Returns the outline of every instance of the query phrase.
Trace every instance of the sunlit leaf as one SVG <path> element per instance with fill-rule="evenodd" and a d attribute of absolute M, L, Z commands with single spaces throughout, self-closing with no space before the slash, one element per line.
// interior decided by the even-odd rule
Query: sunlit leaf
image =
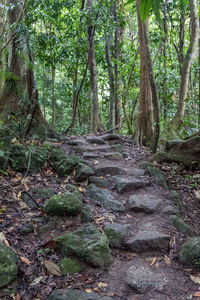
<path fill-rule="evenodd" d="M 141 0 L 140 7 L 140 16 L 143 23 L 146 19 L 150 11 L 152 3 L 152 0 Z"/>

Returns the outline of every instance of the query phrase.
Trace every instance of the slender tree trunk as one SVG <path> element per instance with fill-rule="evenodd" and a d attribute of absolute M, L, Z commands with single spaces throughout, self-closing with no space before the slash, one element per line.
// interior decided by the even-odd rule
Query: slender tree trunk
<path fill-rule="evenodd" d="M 98 94 L 97 77 L 97 73 L 96 62 L 94 44 L 94 37 L 93 32 L 94 28 L 92 22 L 91 17 L 90 17 L 88 29 L 88 52 L 89 58 L 90 76 L 91 92 L 90 96 L 91 102 L 91 110 L 90 127 L 90 131 L 96 133 L 101 131 L 102 130 L 99 113 L 99 105 Z M 90 16 L 91 15 L 93 6 L 92 4 L 92 0 L 87 0 L 87 8 L 89 12 Z"/>
<path fill-rule="evenodd" d="M 105 51 L 106 53 L 106 60 L 108 68 L 109 81 L 110 91 L 110 97 L 109 95 L 110 100 L 110 104 L 109 119 L 109 129 L 113 129 L 115 126 L 115 86 L 114 81 L 113 68 L 110 55 L 110 49 L 111 37 L 111 33 L 109 33 L 107 38 L 106 39 Z"/>
<path fill-rule="evenodd" d="M 115 62 L 114 66 L 115 82 L 115 126 L 119 125 L 120 123 L 120 119 L 119 102 L 119 74 L 118 69 L 119 51 L 119 45 L 118 40 L 119 32 L 118 23 L 117 8 L 118 4 L 118 0 L 116 0 L 114 7 L 114 19 L 116 23 L 115 35 L 114 40 L 114 54 Z"/>
<path fill-rule="evenodd" d="M 168 34 L 167 25 L 167 17 L 166 13 L 167 7 L 167 2 L 166 0 L 164 1 L 163 16 L 164 34 L 164 43 L 163 48 L 164 66 L 164 79 L 163 96 L 163 100 L 164 112 L 163 115 L 165 121 L 167 117 L 167 91 L 168 93 L 167 84 L 167 38 Z"/>
<path fill-rule="evenodd" d="M 55 65 L 52 61 L 51 71 L 51 75 L 52 93 L 51 97 L 52 111 L 52 128 L 55 129 L 56 113 L 56 106 L 55 91 Z"/>
<path fill-rule="evenodd" d="M 200 129 L 200 68 L 199 66 L 198 73 L 198 78 L 199 76 L 198 81 L 198 86 L 199 92 L 198 96 L 199 108 L 198 123 Z M 198 51 L 199 49 L 198 58 L 198 64 L 200 67 L 200 36 L 199 38 L 199 47 Z M 199 21 L 199 31 L 200 29 L 200 19 Z"/>
<path fill-rule="evenodd" d="M 191 0 L 189 1 L 190 7 L 190 15 L 191 33 L 190 44 L 185 57 L 182 68 L 181 77 L 181 81 L 179 93 L 179 100 L 178 105 L 177 112 L 173 121 L 175 128 L 179 128 L 181 125 L 185 110 L 185 100 L 187 97 L 189 75 L 192 61 L 195 55 L 198 43 L 198 31 L 199 33 L 198 25 L 199 27 L 198 22 L 197 9 L 196 0 Z"/>
<path fill-rule="evenodd" d="M 153 126 L 152 103 L 152 96 L 147 66 L 146 61 L 146 48 L 144 32 L 148 28 L 147 19 L 144 24 L 142 22 L 139 13 L 140 0 L 137 0 L 136 3 L 137 7 L 138 27 L 139 46 L 140 58 L 140 84 L 139 107 L 137 123 L 134 138 L 134 140 L 138 146 L 146 146 L 150 144 L 153 134 Z"/>
<path fill-rule="evenodd" d="M 4 43 L 4 36 L 5 24 L 5 20 L 4 9 L 1 8 L 0 13 L 0 49 Z M 1 94 L 4 84 L 4 78 L 3 73 L 5 70 L 5 54 L 3 50 L 0 54 L 0 69 L 2 73 L 0 76 L 0 94 Z M 0 2 L 4 5 L 4 0 Z"/>

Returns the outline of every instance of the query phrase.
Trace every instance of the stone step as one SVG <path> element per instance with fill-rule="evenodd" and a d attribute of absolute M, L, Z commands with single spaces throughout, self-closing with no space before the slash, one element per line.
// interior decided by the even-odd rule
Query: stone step
<path fill-rule="evenodd" d="M 119 167 L 112 165 L 106 165 L 108 166 L 98 167 L 94 168 L 96 176 L 104 176 L 108 174 L 113 175 L 124 175 L 126 174 L 126 170 L 120 167 Z"/>
<path fill-rule="evenodd" d="M 83 139 L 75 139 L 73 140 L 74 139 L 67 141 L 67 144 L 71 145 L 71 146 L 84 145 L 86 144 L 86 141 Z"/>
<path fill-rule="evenodd" d="M 141 253 L 155 251 L 160 251 L 164 252 L 168 250 L 169 243 L 170 239 L 170 235 L 163 233 L 158 230 L 154 229 L 156 228 L 150 229 L 151 228 L 147 229 L 138 231 L 135 236 L 126 241 L 124 241 L 124 244 L 125 248 L 129 250 L 137 253 Z"/>
<path fill-rule="evenodd" d="M 80 153 L 84 152 L 82 153 L 87 152 L 110 152 L 112 151 L 110 146 L 109 145 L 95 146 L 91 146 L 87 145 L 89 146 L 85 145 L 87 146 L 79 146 L 74 149 L 76 153 L 77 152 L 82 152 Z"/>
<path fill-rule="evenodd" d="M 104 139 L 96 137 L 89 137 L 85 140 L 89 143 L 101 145 L 109 144 L 104 140 Z"/>
<path fill-rule="evenodd" d="M 153 195 L 146 194 L 140 193 L 138 193 L 130 196 L 128 201 L 129 205 L 132 210 L 137 212 L 152 213 L 156 212 L 160 203 L 161 203 L 161 199 L 160 199 Z"/>
<path fill-rule="evenodd" d="M 135 177 L 130 177 L 132 176 L 126 177 L 115 176 L 112 178 L 115 184 L 115 188 L 119 193 L 123 193 L 134 190 L 144 187 L 148 186 L 152 183 L 149 180 L 144 177 L 145 178 L 140 178 L 136 179 Z"/>
<path fill-rule="evenodd" d="M 94 184 L 90 184 L 87 189 L 86 193 L 89 198 L 90 196 L 90 199 L 98 202 L 105 208 L 115 211 L 125 211 L 125 208 L 123 204 L 115 199 L 115 198 L 111 193 L 109 190 L 100 188 Z"/>
<path fill-rule="evenodd" d="M 84 152 L 83 154 L 83 158 L 86 159 L 93 159 L 104 158 L 112 160 L 118 160 L 123 158 L 123 155 L 121 153 L 117 152 L 110 152 L 106 153 L 106 152 L 102 154 L 97 154 L 93 152 Z"/>
<path fill-rule="evenodd" d="M 117 140 L 119 141 L 122 140 L 120 135 L 114 134 L 107 134 L 99 136 L 102 137 L 100 138 L 106 141 Z"/>

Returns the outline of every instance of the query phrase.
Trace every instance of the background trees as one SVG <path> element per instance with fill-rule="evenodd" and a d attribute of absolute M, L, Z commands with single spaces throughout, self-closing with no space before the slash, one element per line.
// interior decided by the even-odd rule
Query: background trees
<path fill-rule="evenodd" d="M 1 52 L 1 90 L 5 81 L 14 83 L 13 74 L 20 77 L 16 72 L 17 64 L 24 70 L 28 70 L 32 77 L 32 90 L 37 89 L 40 107 L 50 127 L 59 133 L 63 132 L 77 134 L 83 134 L 116 128 L 121 133 L 133 134 L 138 145 L 152 146 L 152 137 L 158 140 L 159 128 L 159 122 L 161 129 L 161 141 L 172 137 L 185 136 L 196 132 L 199 128 L 200 113 L 199 86 L 199 64 L 197 52 L 198 22 L 197 16 L 199 9 L 195 0 L 182 0 L 174 2 L 168 0 L 160 1 L 146 1 L 147 5 L 146 10 L 140 7 L 137 0 L 138 10 L 134 1 L 110 0 L 95 1 L 31 0 L 27 2 L 25 11 L 19 21 L 10 18 L 11 7 L 23 6 L 24 1 L 2 1 L 0 21 L 3 29 L 0 34 Z M 29 103 L 26 107 L 27 115 L 31 116 L 30 112 L 34 105 L 30 105 L 32 94 L 29 83 L 29 93 L 21 93 L 17 99 L 29 99 Z M 17 56 L 14 66 L 15 70 L 9 67 L 12 44 Z M 179 132 L 170 130 L 172 122 L 176 123 L 177 118 L 181 124 Z M 9 99 L 4 89 L 1 99 L 1 112 L 5 110 L 5 99 Z M 139 16 L 144 21 L 149 14 L 149 35 L 147 31 L 147 21 L 141 23 Z M 141 27 L 145 28 L 146 35 L 142 37 Z M 4 47 L 5 43 L 12 34 L 11 41 Z M 45 120 L 42 115 L 40 110 L 40 119 Z M 149 48 L 146 47 L 149 38 Z M 140 54 L 137 53 L 140 44 Z M 12 86 L 10 92 L 14 95 Z M 150 11 L 153 4 L 153 13 Z M 9 113 L 14 113 L 12 108 Z"/>

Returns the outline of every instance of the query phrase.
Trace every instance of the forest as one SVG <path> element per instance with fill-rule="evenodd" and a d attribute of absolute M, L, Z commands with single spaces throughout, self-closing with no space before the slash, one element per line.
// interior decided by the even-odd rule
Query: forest
<path fill-rule="evenodd" d="M 183 300 L 200 298 L 200 111 L 200 4 L 195 0 L 0 0 L 0 226 L 0 299 L 33 300 L 101 300 Z"/>

